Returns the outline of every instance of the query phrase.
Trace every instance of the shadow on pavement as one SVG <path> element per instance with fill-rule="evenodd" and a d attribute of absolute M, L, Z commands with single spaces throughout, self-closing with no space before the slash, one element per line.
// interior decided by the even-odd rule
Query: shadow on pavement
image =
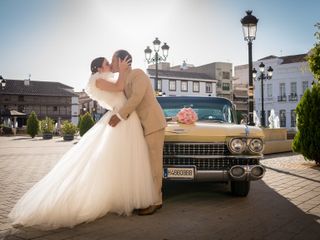
<path fill-rule="evenodd" d="M 207 183 L 188 183 L 184 182 L 164 183 L 164 203 L 163 208 L 153 215 L 124 217 L 110 214 L 91 223 L 82 224 L 72 229 L 61 229 L 45 232 L 30 228 L 9 231 L 4 239 L 77 239 L 81 240 L 90 239 L 164 239 L 168 240 L 175 239 L 246 239 L 255 240 L 270 239 L 274 240 L 299 239 L 318 240 L 320 235 L 320 228 L 317 217 L 305 213 L 265 184 L 263 181 L 252 182 L 250 194 L 245 198 L 231 196 L 228 189 L 227 185 Z"/>
<path fill-rule="evenodd" d="M 14 137 L 16 138 L 12 138 L 11 141 L 25 140 L 32 140 L 32 138 L 30 137 Z"/>
<path fill-rule="evenodd" d="M 264 154 L 264 159 L 267 159 L 279 157 L 288 157 L 293 156 L 300 155 L 299 153 L 291 152 L 286 152 L 282 153 L 278 153 L 268 154 Z"/>

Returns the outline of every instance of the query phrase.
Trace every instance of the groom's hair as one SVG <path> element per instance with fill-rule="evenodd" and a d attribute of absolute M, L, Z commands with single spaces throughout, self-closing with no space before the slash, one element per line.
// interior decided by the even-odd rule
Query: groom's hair
<path fill-rule="evenodd" d="M 124 60 L 128 55 L 129 65 L 133 64 L 132 63 L 132 57 L 130 53 L 128 51 L 124 50 L 120 49 L 122 50 L 119 50 L 115 52 L 115 56 L 121 59 L 122 60 Z"/>

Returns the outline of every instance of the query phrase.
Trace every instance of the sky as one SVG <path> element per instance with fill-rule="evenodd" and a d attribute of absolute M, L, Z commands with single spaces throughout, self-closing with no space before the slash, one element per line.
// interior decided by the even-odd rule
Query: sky
<path fill-rule="evenodd" d="M 246 15 L 245 10 L 252 10 L 254 15 L 259 19 L 256 39 L 253 43 L 253 57 L 254 61 L 269 55 L 282 56 L 300 54 L 308 52 L 315 42 L 314 32 L 316 31 L 315 24 L 320 21 L 320 0 L 314 0 L 167 0 L 61 0 L 0 0 L 0 74 L 6 79 L 27 79 L 31 73 L 31 80 L 48 81 L 57 81 L 73 87 L 78 92 L 85 87 L 90 75 L 90 63 L 94 58 L 103 56 L 110 60 L 114 52 L 119 49 L 127 49 L 133 56 L 133 67 L 145 70 L 148 65 L 145 60 L 144 49 L 148 46 L 152 47 L 153 41 L 157 36 L 162 43 L 166 42 L 170 47 L 168 61 L 172 65 L 180 65 L 184 60 L 188 63 L 197 66 L 214 62 L 231 62 L 234 66 L 248 63 L 248 51 L 247 44 L 244 40 L 240 20 Z"/>

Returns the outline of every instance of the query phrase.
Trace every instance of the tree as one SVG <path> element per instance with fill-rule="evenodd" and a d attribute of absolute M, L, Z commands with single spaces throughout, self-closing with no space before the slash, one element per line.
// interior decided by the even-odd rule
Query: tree
<path fill-rule="evenodd" d="M 317 38 L 316 42 L 310 52 L 308 58 L 308 62 L 310 69 L 314 76 L 319 82 L 320 78 L 320 23 L 318 23 L 314 26 L 319 30 L 313 35 Z"/>
<path fill-rule="evenodd" d="M 80 136 L 82 136 L 95 124 L 93 119 L 90 113 L 88 112 L 82 116 L 81 120 L 79 126 L 80 124 L 79 128 Z"/>
<path fill-rule="evenodd" d="M 33 138 L 38 134 L 39 130 L 39 121 L 35 112 L 33 110 L 29 116 L 27 120 L 27 133 Z"/>
<path fill-rule="evenodd" d="M 318 32 L 315 34 L 317 41 L 310 53 L 308 57 L 308 61 L 310 69 L 314 76 L 318 81 L 314 83 L 311 89 L 307 89 L 299 103 L 296 109 L 296 113 L 298 118 L 297 124 L 298 130 L 293 142 L 293 150 L 300 153 L 307 159 L 316 161 L 317 164 L 320 164 L 320 82 L 319 84 L 320 76 L 320 23 L 314 25 L 318 28 Z"/>

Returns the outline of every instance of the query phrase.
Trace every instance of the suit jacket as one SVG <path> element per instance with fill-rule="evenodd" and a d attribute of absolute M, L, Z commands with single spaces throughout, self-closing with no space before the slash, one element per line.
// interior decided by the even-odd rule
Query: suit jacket
<path fill-rule="evenodd" d="M 125 87 L 124 91 L 127 98 L 127 102 L 118 112 L 123 119 L 127 119 L 132 112 L 136 111 L 140 119 L 142 126 L 144 130 L 144 136 L 162 129 L 166 127 L 166 121 L 162 109 L 155 96 L 154 91 L 152 87 L 150 78 L 140 69 L 134 69 L 129 71 L 128 76 L 126 80 Z"/>

